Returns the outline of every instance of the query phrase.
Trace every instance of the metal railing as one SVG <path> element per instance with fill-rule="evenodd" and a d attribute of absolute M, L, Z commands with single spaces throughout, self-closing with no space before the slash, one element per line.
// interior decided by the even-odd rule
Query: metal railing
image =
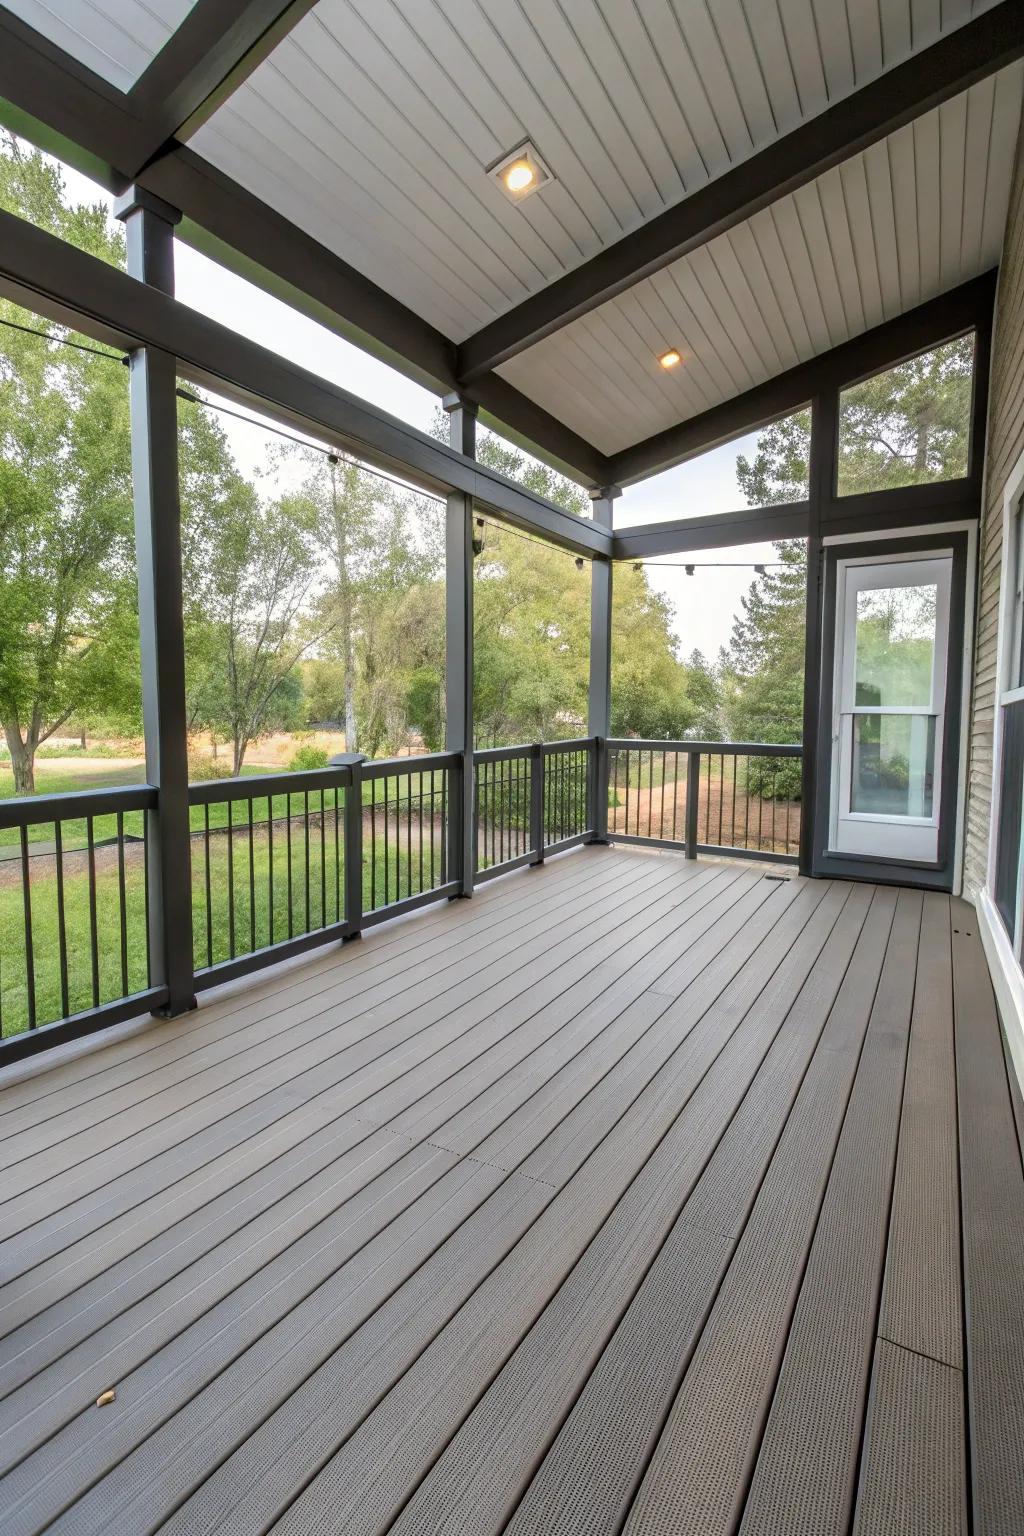
<path fill-rule="evenodd" d="M 801 825 L 800 778 L 801 745 L 616 739 L 607 741 L 607 834 L 610 840 L 684 848 L 688 857 L 694 858 L 700 853 L 716 853 L 782 863 L 798 863 Z"/>
<path fill-rule="evenodd" d="M 204 781 L 189 785 L 189 845 L 181 851 L 191 870 L 194 989 L 201 990 L 461 891 L 462 754 L 442 753 L 298 772 Z M 152 820 L 159 812 L 159 791 L 146 785 L 0 801 L 0 1059 L 6 1060 L 167 1003 L 161 962 L 175 916 L 150 911 Z M 482 881 L 588 840 L 624 841 L 794 863 L 800 843 L 799 746 L 585 739 L 485 750 L 474 753 L 474 880 Z"/>
<path fill-rule="evenodd" d="M 594 778 L 598 743 L 591 738 L 481 750 L 474 753 L 475 789 L 474 864 L 477 883 L 524 865 L 541 863 L 546 855 L 577 845 L 593 836 Z"/>
<path fill-rule="evenodd" d="M 161 1006 L 167 994 L 151 983 L 149 944 L 148 815 L 158 803 L 155 789 L 144 785 L 0 801 L 0 1039 L 35 1031 L 39 1025 L 91 1015 L 100 1025 Z M 62 1031 L 52 1029 L 47 1035 L 53 1044 L 77 1032 L 72 1026 Z"/>
<path fill-rule="evenodd" d="M 456 892 L 457 884 L 448 879 L 448 817 L 452 775 L 461 769 L 461 756 L 454 752 L 191 785 L 193 914 L 196 988 L 203 989 L 333 939 L 349 937 L 387 917 Z M 194 808 L 202 808 L 202 825 L 197 833 Z"/>

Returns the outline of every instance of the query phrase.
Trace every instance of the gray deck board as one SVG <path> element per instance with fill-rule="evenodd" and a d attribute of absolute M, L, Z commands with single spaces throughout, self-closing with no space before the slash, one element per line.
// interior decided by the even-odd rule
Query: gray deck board
<path fill-rule="evenodd" d="M 585 849 L 488 885 L 476 898 L 425 912 L 208 1000 L 201 1010 L 0 1082 L 6 1180 L 0 1190 L 0 1524 L 6 1535 L 348 1533 L 592 1536 L 622 1532 L 946 1533 L 997 1533 L 1024 1530 L 1024 1477 L 1017 1454 L 1024 1412 L 1024 1172 L 1003 1044 L 971 910 L 944 897 L 832 882 L 768 881 L 757 868 L 615 849 Z"/>

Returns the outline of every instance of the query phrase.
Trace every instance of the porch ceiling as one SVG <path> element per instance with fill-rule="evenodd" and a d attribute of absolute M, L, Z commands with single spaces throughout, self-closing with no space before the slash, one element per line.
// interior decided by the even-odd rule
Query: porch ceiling
<path fill-rule="evenodd" d="M 68 54 L 59 67 L 101 75 L 127 110 L 28 103 L 29 88 L 0 80 L 0 91 L 62 132 L 86 116 L 83 147 L 184 208 L 189 238 L 197 226 L 237 252 L 245 271 L 305 293 L 319 314 L 331 293 L 340 328 L 354 329 L 415 375 L 469 390 L 497 423 L 592 481 L 613 470 L 608 459 L 990 269 L 998 260 L 1024 83 L 1024 37 L 1015 0 L 681 0 L 463 1 L 443 8 L 423 0 L 261 0 L 258 19 L 217 21 L 210 0 L 125 0 L 114 22 L 108 0 L 14 0 L 6 8 Z M 554 179 L 515 205 L 486 168 L 529 139 Z M 163 116 L 180 100 L 190 109 L 177 128 L 154 137 L 157 62 L 174 82 Z M 203 54 L 204 28 L 219 30 L 223 81 Z M 656 360 L 670 346 L 683 352 L 683 365 L 667 373 Z M 294 230 L 294 251 L 282 255 L 281 234 Z M 174 49 L 156 52 L 177 27 Z"/>

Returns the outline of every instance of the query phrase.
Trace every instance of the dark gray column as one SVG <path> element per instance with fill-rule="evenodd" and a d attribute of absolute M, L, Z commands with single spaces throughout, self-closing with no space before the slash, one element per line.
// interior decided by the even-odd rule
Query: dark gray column
<path fill-rule="evenodd" d="M 607 842 L 607 798 L 608 764 L 606 741 L 611 732 L 611 631 L 613 567 L 610 559 L 594 558 L 591 564 L 591 611 L 588 713 L 588 733 L 596 742 L 592 788 L 593 799 L 592 842 Z M 622 493 L 618 486 L 591 488 L 594 522 L 610 531 L 613 521 L 613 501 Z"/>
<path fill-rule="evenodd" d="M 163 1012 L 174 1016 L 195 1006 L 193 960 L 180 516 L 177 445 L 176 359 L 161 349 L 142 347 L 131 353 L 130 386 L 133 478 L 147 781 L 158 788 L 158 808 L 151 815 L 148 829 L 149 929 L 150 968 L 153 984 L 167 986 L 169 997 Z M 116 203 L 115 212 L 126 224 L 129 275 L 173 295 L 173 228 L 179 215 L 160 200 L 132 187 Z"/>
<path fill-rule="evenodd" d="M 446 749 L 463 754 L 463 764 L 449 808 L 448 877 L 459 880 L 463 897 L 472 895 L 475 859 L 474 840 L 475 814 L 474 798 L 473 639 L 473 501 L 470 495 L 454 491 L 446 500 Z M 450 446 L 470 457 L 476 457 L 476 405 L 456 395 L 448 395 L 442 403 L 450 418 Z"/>
<path fill-rule="evenodd" d="M 821 696 L 822 630 L 822 512 L 833 496 L 835 483 L 838 427 L 838 391 L 831 391 L 813 398 L 811 410 L 811 437 L 809 457 L 809 505 L 805 621 L 805 657 L 802 740 L 801 828 L 799 860 L 800 873 L 808 876 L 812 872 L 817 837 L 819 725 Z"/>

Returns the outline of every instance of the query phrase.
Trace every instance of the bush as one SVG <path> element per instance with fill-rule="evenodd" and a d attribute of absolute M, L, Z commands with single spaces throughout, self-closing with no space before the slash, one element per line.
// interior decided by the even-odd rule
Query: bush
<path fill-rule="evenodd" d="M 188 775 L 190 782 L 196 782 L 231 778 L 231 764 L 226 758 L 218 759 L 196 752 L 188 752 Z"/>
<path fill-rule="evenodd" d="M 308 771 L 328 767 L 328 754 L 326 750 L 311 744 L 302 744 L 289 760 L 288 767 L 290 771 Z"/>
<path fill-rule="evenodd" d="M 746 765 L 746 789 L 748 794 L 767 800 L 788 801 L 797 801 L 801 800 L 802 780 L 802 763 L 799 757 L 772 758 L 768 757 L 750 757 Z"/>

